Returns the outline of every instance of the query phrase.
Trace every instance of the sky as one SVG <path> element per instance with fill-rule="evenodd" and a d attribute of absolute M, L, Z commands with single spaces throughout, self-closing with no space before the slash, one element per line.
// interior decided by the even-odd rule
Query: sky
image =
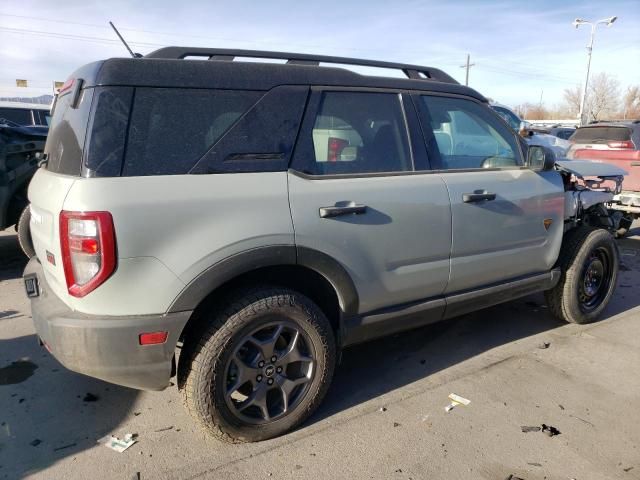
<path fill-rule="evenodd" d="M 633 84 L 640 84 L 640 0 L 539 1 L 491 0 L 410 1 L 398 2 L 375 0 L 272 1 L 159 0 L 149 1 L 99 0 L 3 0 L 0 4 L 0 96 L 50 93 L 53 80 L 64 81 L 78 66 L 100 59 L 128 55 L 107 23 L 112 20 L 136 52 L 145 54 L 163 46 L 173 45 L 289 51 L 375 59 L 439 67 L 464 84 L 466 55 L 471 54 L 470 86 L 501 103 L 512 106 L 526 102 L 543 104 L 550 108 L 562 102 L 563 90 L 584 83 L 590 27 L 582 26 L 576 30 L 570 23 L 577 17 L 595 21 L 615 15 L 619 18 L 609 29 L 599 25 L 596 33 L 591 73 L 606 72 L 618 80 L 622 90 Z M 16 78 L 27 79 L 32 89 L 15 89 Z"/>

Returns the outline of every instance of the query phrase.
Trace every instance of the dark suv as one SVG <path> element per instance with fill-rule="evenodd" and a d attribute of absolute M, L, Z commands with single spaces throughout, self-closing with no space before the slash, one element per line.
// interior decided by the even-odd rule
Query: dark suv
<path fill-rule="evenodd" d="M 34 177 L 29 190 L 32 235 L 36 254 L 25 269 L 25 284 L 37 333 L 50 352 L 70 369 L 130 387 L 152 390 L 165 389 L 174 374 L 189 411 L 210 433 L 228 441 L 252 441 L 274 437 L 302 423 L 320 403 L 329 386 L 341 349 L 356 343 L 449 318 L 535 292 L 545 291 L 550 309 L 558 318 L 577 323 L 591 322 L 604 310 L 615 288 L 619 255 L 610 233 L 615 227 L 605 206 L 618 191 L 624 171 L 614 167 L 577 161 L 557 162 L 547 149 L 527 145 L 488 105 L 484 97 L 436 68 L 353 59 L 282 53 L 172 47 L 136 59 L 111 59 L 86 65 L 72 74 L 57 98 L 43 166 Z M 404 71 L 406 79 L 366 76 L 320 63 L 362 65 Z M 584 172 L 608 182 L 593 192 L 582 180 Z M 283 64 L 234 61 L 234 57 L 283 58 Z"/>

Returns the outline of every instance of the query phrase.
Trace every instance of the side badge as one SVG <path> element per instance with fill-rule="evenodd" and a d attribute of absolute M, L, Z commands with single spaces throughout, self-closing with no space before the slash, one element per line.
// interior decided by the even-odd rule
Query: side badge
<path fill-rule="evenodd" d="M 553 222 L 553 220 L 549 218 L 545 219 L 544 219 L 543 223 L 546 231 L 548 231 L 550 227 Z"/>

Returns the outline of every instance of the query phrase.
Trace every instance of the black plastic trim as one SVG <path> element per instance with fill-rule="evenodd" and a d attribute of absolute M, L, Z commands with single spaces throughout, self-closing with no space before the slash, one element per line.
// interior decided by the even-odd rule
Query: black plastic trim
<path fill-rule="evenodd" d="M 243 274 L 260 268 L 284 265 L 300 265 L 313 270 L 324 277 L 333 287 L 336 292 L 343 315 L 353 315 L 357 314 L 359 303 L 357 291 L 351 277 L 340 263 L 326 254 L 312 249 L 293 245 L 273 245 L 250 250 L 233 255 L 215 264 L 204 271 L 189 283 L 172 303 L 167 312 L 171 313 L 190 310 L 194 310 L 210 293 L 225 283 Z"/>
<path fill-rule="evenodd" d="M 423 326 L 519 298 L 534 293 L 550 289 L 556 285 L 560 278 L 561 270 L 557 268 L 547 272 L 533 275 L 513 280 L 503 283 L 456 294 L 428 299 L 401 305 L 397 305 L 361 315 L 352 315 L 343 319 L 342 347 L 364 342 L 372 339 Z"/>
<path fill-rule="evenodd" d="M 228 281 L 242 274 L 259 268 L 278 265 L 296 265 L 296 247 L 292 245 L 273 245 L 275 246 L 262 247 L 235 254 L 213 265 L 199 275 L 188 284 L 173 302 L 166 313 L 170 313 L 188 310 L 193 310 L 214 290 Z"/>
<path fill-rule="evenodd" d="M 354 283 L 351 277 L 344 267 L 338 261 L 326 254 L 316 250 L 298 245 L 297 250 L 297 263 L 313 270 L 320 274 L 330 282 L 337 294 L 341 311 L 344 316 L 357 315 L 359 307 L 359 297 Z"/>

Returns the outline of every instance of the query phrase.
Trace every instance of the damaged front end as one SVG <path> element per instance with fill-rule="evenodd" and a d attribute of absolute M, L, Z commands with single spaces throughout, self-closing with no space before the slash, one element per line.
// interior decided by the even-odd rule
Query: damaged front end
<path fill-rule="evenodd" d="M 622 235 L 630 228 L 631 222 L 623 213 L 610 208 L 615 196 L 621 193 L 623 179 L 627 172 L 615 166 L 604 163 L 576 160 L 556 160 L 556 169 L 562 173 L 565 190 L 565 231 L 580 225 L 588 225 L 601 228 L 605 228 L 617 236 Z"/>

